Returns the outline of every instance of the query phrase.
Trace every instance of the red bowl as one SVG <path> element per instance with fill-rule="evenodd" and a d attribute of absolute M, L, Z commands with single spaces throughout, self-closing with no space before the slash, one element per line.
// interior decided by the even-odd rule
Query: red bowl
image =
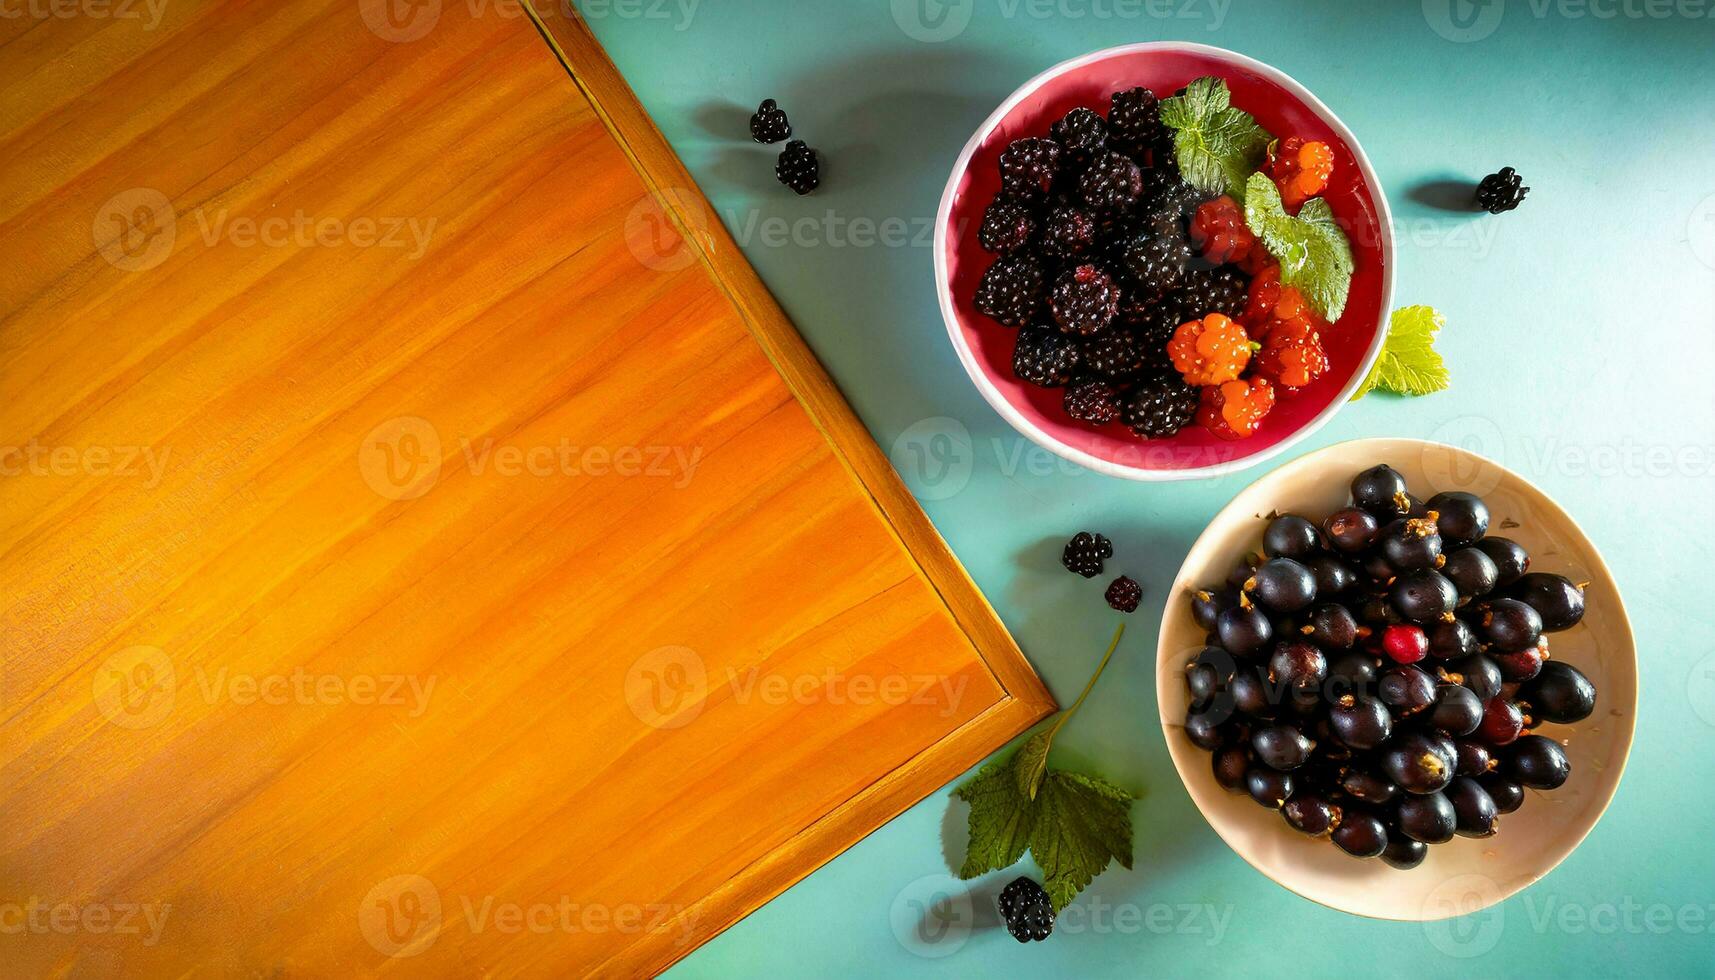
<path fill-rule="evenodd" d="M 1195 43 L 1153 42 L 1110 48 L 1059 64 L 1024 84 L 987 119 L 967 144 L 954 167 L 937 216 L 934 254 L 939 302 L 951 339 L 970 377 L 988 402 L 1020 433 L 1061 456 L 1102 473 L 1140 480 L 1176 480 L 1214 476 L 1242 469 L 1276 455 L 1320 427 L 1347 402 L 1380 354 L 1393 295 L 1393 229 L 1386 199 L 1367 157 L 1346 126 L 1304 87 L 1276 69 L 1232 52 Z M 999 190 L 998 157 L 1011 140 L 1046 135 L 1050 124 L 1074 107 L 1085 106 L 1105 113 L 1111 93 L 1142 84 L 1164 97 L 1199 77 L 1212 75 L 1226 80 L 1234 103 L 1277 137 L 1295 135 L 1327 142 L 1337 156 L 1334 177 L 1324 195 L 1352 243 L 1356 269 L 1346 311 L 1323 339 L 1331 366 L 1313 385 L 1282 396 L 1256 436 L 1225 442 L 1195 424 L 1168 439 L 1140 440 L 1117 422 L 1095 429 L 1063 414 L 1060 389 L 1042 389 L 1016 379 L 1010 368 L 1017 331 L 976 312 L 971 301 L 979 280 L 993 260 L 976 242 L 983 210 Z"/>

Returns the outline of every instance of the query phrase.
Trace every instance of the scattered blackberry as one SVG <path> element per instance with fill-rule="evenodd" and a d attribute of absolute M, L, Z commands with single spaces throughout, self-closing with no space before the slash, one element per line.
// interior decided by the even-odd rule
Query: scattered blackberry
<path fill-rule="evenodd" d="M 1137 286 L 1145 293 L 1160 294 L 1178 288 L 1183 282 L 1193 254 L 1189 244 L 1182 234 L 1166 235 L 1146 233 L 1135 235 L 1123 248 L 1120 261 Z"/>
<path fill-rule="evenodd" d="M 1064 385 L 1070 381 L 1081 360 L 1081 352 L 1075 340 L 1051 329 L 1026 327 L 1020 330 L 1014 352 L 1013 369 L 1016 376 L 1022 380 L 1043 387 L 1055 387 Z"/>
<path fill-rule="evenodd" d="M 1510 165 L 1484 178 L 1478 186 L 1476 197 L 1479 207 L 1492 214 L 1498 214 L 1516 209 L 1530 191 L 1529 187 L 1521 186 L 1523 180 Z"/>
<path fill-rule="evenodd" d="M 750 119 L 750 131 L 753 138 L 758 143 L 771 144 L 790 137 L 792 130 L 786 114 L 772 98 L 762 101 L 757 111 Z"/>
<path fill-rule="evenodd" d="M 819 186 L 819 164 L 816 152 L 799 139 L 788 142 L 779 156 L 776 167 L 776 178 L 799 195 L 806 195 Z"/>
<path fill-rule="evenodd" d="M 1142 192 L 1143 182 L 1142 171 L 1131 159 L 1121 154 L 1110 151 L 1095 158 L 1079 179 L 1079 193 L 1082 200 L 1099 214 L 1114 214 L 1130 209 Z"/>
<path fill-rule="evenodd" d="M 1055 916 L 1051 901 L 1042 886 L 1030 878 L 1021 876 L 1006 886 L 999 895 L 999 910 L 1010 935 L 1020 943 L 1045 940 L 1052 932 Z"/>
<path fill-rule="evenodd" d="M 1051 211 L 1044 226 L 1041 238 L 1041 252 L 1052 257 L 1067 259 L 1079 257 L 1091 250 L 1096 242 L 1097 224 L 1088 213 L 1078 208 L 1069 206 L 1058 206 Z"/>
<path fill-rule="evenodd" d="M 1116 313 L 1121 292 L 1108 274 L 1093 264 L 1083 264 L 1063 272 L 1053 288 L 1050 303 L 1053 316 L 1062 331 L 1088 337 L 1107 329 Z"/>
<path fill-rule="evenodd" d="M 1123 422 L 1135 433 L 1146 438 L 1165 438 L 1176 434 L 1193 420 L 1199 405 L 1199 389 L 1185 383 L 1176 372 L 1164 371 L 1154 377 L 1139 383 L 1133 390 L 1122 411 Z"/>
<path fill-rule="evenodd" d="M 1006 253 L 1018 250 L 1028 243 L 1035 229 L 1035 220 L 1029 208 L 1023 205 L 997 199 L 985 209 L 983 220 L 978 233 L 979 245 L 989 252 Z"/>
<path fill-rule="evenodd" d="M 1159 101 L 1150 89 L 1138 87 L 1112 94 L 1107 122 L 1110 145 L 1136 160 L 1142 160 L 1162 134 Z"/>
<path fill-rule="evenodd" d="M 1080 107 L 1073 109 L 1051 126 L 1050 137 L 1062 147 L 1066 163 L 1075 170 L 1082 170 L 1099 154 L 1106 149 L 1108 128 L 1102 117 L 1088 108 Z"/>
<path fill-rule="evenodd" d="M 975 293 L 974 306 L 980 312 L 1007 326 L 1022 327 L 1037 317 L 1042 307 L 1046 288 L 1045 274 L 1038 260 L 1026 254 L 1002 256 L 985 273 Z"/>
<path fill-rule="evenodd" d="M 1234 266 L 1220 266 L 1213 268 L 1195 267 L 1189 270 L 1184 284 L 1177 294 L 1181 307 L 1197 319 L 1216 312 L 1236 320 L 1245 310 L 1249 299 L 1249 278 Z"/>
<path fill-rule="evenodd" d="M 1093 578 L 1102 573 L 1104 560 L 1113 556 L 1112 542 L 1102 534 L 1083 531 L 1073 536 L 1063 548 L 1061 562 L 1068 570 L 1087 578 Z"/>
<path fill-rule="evenodd" d="M 1127 613 L 1135 612 L 1141 600 L 1143 592 L 1140 584 L 1127 576 L 1120 576 L 1111 583 L 1105 593 L 1106 602 L 1115 610 Z"/>
<path fill-rule="evenodd" d="M 1059 145 L 1048 139 L 1030 137 L 1013 141 L 998 159 L 1003 192 L 1014 199 L 1029 200 L 1039 198 L 1048 192 L 1060 170 L 1062 150 Z"/>
<path fill-rule="evenodd" d="M 1114 379 L 1125 380 L 1134 377 L 1156 358 L 1143 345 L 1136 334 L 1128 329 L 1113 329 L 1098 337 L 1085 341 L 1082 353 L 1082 365 L 1095 373 Z M 1164 363 L 1165 357 L 1159 359 Z"/>
<path fill-rule="evenodd" d="M 1114 384 L 1104 379 L 1093 377 L 1076 378 L 1066 389 L 1063 402 L 1064 411 L 1072 418 L 1098 425 L 1105 425 L 1118 417 L 1120 392 Z"/>

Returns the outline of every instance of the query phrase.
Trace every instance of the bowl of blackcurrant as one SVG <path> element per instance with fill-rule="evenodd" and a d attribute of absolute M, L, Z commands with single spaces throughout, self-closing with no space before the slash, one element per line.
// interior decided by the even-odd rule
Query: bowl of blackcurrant
<path fill-rule="evenodd" d="M 1634 639 L 1613 578 L 1591 541 L 1552 499 L 1500 464 L 1455 447 L 1406 439 L 1371 439 L 1330 446 L 1273 471 L 1239 494 L 1200 535 L 1177 577 L 1158 645 L 1157 689 L 1165 740 L 1188 792 L 1218 834 L 1259 871 L 1307 898 L 1351 913 L 1397 920 L 1429 920 L 1467 913 L 1512 895 L 1547 874 L 1589 834 L 1617 788 L 1632 738 L 1638 685 Z"/>

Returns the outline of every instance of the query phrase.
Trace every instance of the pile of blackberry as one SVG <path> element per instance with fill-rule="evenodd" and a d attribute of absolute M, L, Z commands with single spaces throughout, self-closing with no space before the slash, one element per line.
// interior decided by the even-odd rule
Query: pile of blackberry
<path fill-rule="evenodd" d="M 1535 731 L 1542 723 L 1571 724 L 1591 716 L 1597 690 L 1579 669 L 1549 657 L 1548 634 L 1576 626 L 1586 612 L 1583 589 L 1561 575 L 1529 571 L 1530 557 L 1516 541 L 1487 535 L 1490 511 L 1478 496 L 1444 492 L 1420 503 L 1397 471 L 1380 464 L 1355 476 L 1351 504 L 1317 524 L 1296 514 L 1273 517 L 1263 535 L 1264 554 L 1239 563 L 1225 583 L 1192 593 L 1192 615 L 1208 633 L 1207 644 L 1185 668 L 1191 701 L 1184 728 L 1193 743 L 1213 753 L 1214 776 L 1222 788 L 1280 812 L 1291 828 L 1330 839 L 1347 853 L 1406 869 L 1422 863 L 1431 844 L 1495 834 L 1499 816 L 1521 807 L 1527 789 L 1554 790 L 1572 773 L 1560 735 Z"/>
<path fill-rule="evenodd" d="M 1181 179 L 1155 94 L 1142 87 L 1114 93 L 1106 117 L 1089 108 L 1075 108 L 1051 126 L 1047 135 L 1015 139 L 999 157 L 1001 191 L 987 207 L 977 233 L 980 246 L 997 256 L 975 290 L 975 308 L 1004 326 L 1018 329 L 1013 368 L 1019 379 L 1045 388 L 1063 388 L 1066 415 L 1095 428 L 1118 422 L 1143 439 L 1172 437 L 1195 418 L 1198 390 L 1183 383 L 1165 347 L 1178 325 L 1217 312 L 1236 316 L 1245 306 L 1250 278 L 1235 266 L 1209 264 L 1191 245 L 1188 224 L 1206 197 Z"/>

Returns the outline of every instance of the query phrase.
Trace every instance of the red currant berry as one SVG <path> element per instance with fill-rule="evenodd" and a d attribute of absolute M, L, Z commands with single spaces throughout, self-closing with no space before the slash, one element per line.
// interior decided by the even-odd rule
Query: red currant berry
<path fill-rule="evenodd" d="M 1416 663 L 1426 657 L 1429 649 L 1429 643 L 1426 635 L 1420 627 L 1406 624 L 1396 624 L 1388 627 L 1383 635 L 1383 646 L 1386 653 L 1395 661 L 1402 664 Z"/>

